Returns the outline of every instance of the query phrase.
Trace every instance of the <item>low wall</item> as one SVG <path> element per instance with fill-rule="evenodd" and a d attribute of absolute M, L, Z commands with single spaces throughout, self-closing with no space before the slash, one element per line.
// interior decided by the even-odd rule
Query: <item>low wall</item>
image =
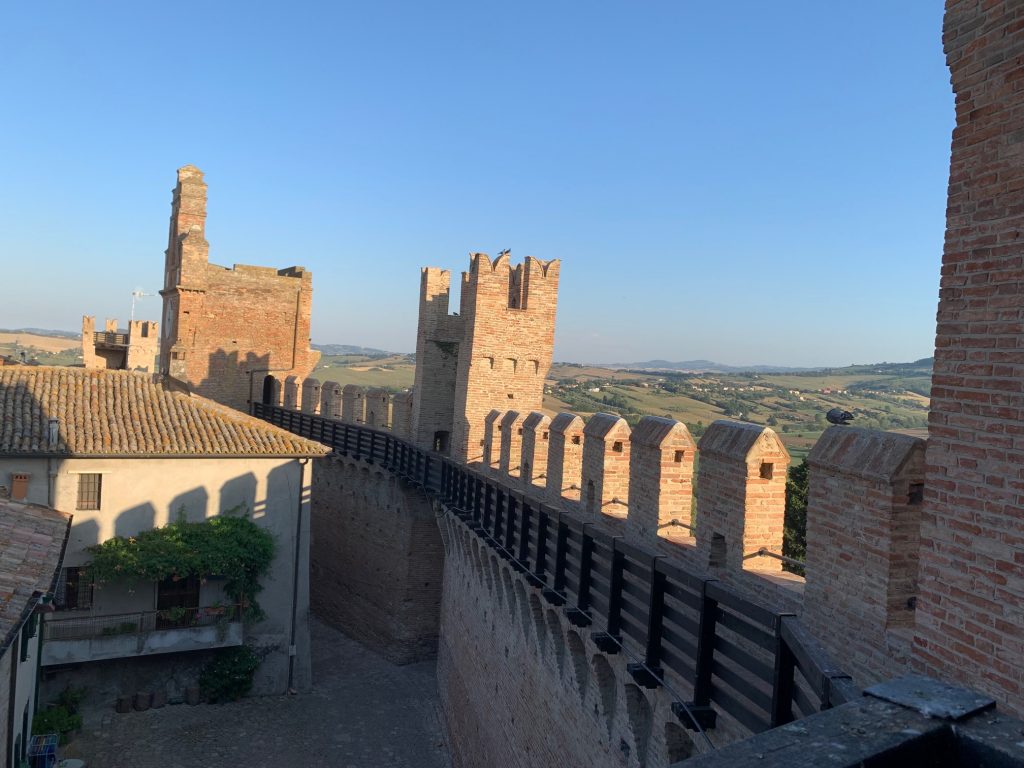
<path fill-rule="evenodd" d="M 405 664 L 432 657 L 436 654 L 444 552 L 431 503 L 426 493 L 378 466 L 360 459 L 332 456 L 316 460 L 312 494 L 311 607 L 318 617 L 396 663 Z"/>

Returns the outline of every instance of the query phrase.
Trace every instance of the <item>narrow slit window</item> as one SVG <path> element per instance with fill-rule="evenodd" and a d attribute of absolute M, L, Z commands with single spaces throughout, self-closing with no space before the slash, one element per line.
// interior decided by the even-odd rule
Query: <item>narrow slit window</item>
<path fill-rule="evenodd" d="M 774 468 L 773 463 L 767 462 L 762 462 L 760 466 L 760 478 L 769 480 L 773 478 L 773 470 Z"/>

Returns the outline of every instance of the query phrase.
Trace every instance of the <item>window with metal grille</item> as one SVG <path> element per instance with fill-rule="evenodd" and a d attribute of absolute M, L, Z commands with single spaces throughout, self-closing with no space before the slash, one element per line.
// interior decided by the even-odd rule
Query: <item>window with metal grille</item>
<path fill-rule="evenodd" d="M 93 595 L 93 583 L 86 575 L 86 569 L 82 567 L 69 567 L 62 569 L 55 593 L 55 605 L 60 610 L 86 610 L 91 608 Z"/>
<path fill-rule="evenodd" d="M 80 474 L 79 478 L 76 510 L 99 510 L 101 503 L 102 474 Z"/>

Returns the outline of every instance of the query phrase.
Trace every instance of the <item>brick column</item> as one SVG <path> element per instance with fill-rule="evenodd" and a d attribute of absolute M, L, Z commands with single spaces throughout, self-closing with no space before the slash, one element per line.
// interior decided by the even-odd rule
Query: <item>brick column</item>
<path fill-rule="evenodd" d="M 619 415 L 599 413 L 591 417 L 584 429 L 584 440 L 582 470 L 582 501 L 585 514 L 594 515 L 601 513 L 625 517 L 629 490 L 630 432 L 628 424 Z"/>
<path fill-rule="evenodd" d="M 500 460 L 501 430 L 501 421 L 506 413 L 495 409 L 490 411 L 485 420 L 482 457 L 482 462 L 485 469 L 497 472 L 499 468 Z"/>
<path fill-rule="evenodd" d="M 527 416 L 523 423 L 523 432 L 520 467 L 520 479 L 525 487 L 544 487 L 546 483 L 548 452 L 549 448 L 551 419 L 542 413 L 534 411 Z"/>
<path fill-rule="evenodd" d="M 645 416 L 631 433 L 628 498 L 628 532 L 634 540 L 653 542 L 657 536 L 691 542 L 693 538 L 689 529 L 671 524 L 675 520 L 690 525 L 693 488 L 692 479 L 696 444 L 685 425 L 672 419 L 650 416 Z"/>
<path fill-rule="evenodd" d="M 297 410 L 299 407 L 300 385 L 297 376 L 289 376 L 285 378 L 284 387 L 284 402 L 283 407 L 288 409 Z"/>
<path fill-rule="evenodd" d="M 518 477 L 520 470 L 524 416 L 515 411 L 507 411 L 501 419 L 499 470 L 501 474 L 511 477 Z"/>
<path fill-rule="evenodd" d="M 956 102 L 944 248 L 926 461 L 927 475 L 921 533 L 921 588 L 918 602 L 915 650 L 918 670 L 992 694 L 1011 712 L 1024 716 L 1024 533 L 1021 524 L 1024 507 L 1024 282 L 1024 120 L 1024 92 L 1021 63 L 1024 22 L 1020 3 L 1014 0 L 947 0 L 943 39 Z"/>
<path fill-rule="evenodd" d="M 888 635 L 890 630 L 912 626 L 917 589 L 919 534 L 924 477 L 924 440 L 906 435 L 838 426 L 826 430 L 807 457 L 810 469 L 807 520 L 806 582 L 804 619 L 807 625 L 862 686 L 904 673 L 910 644 L 906 640 Z"/>
<path fill-rule="evenodd" d="M 342 398 L 342 389 L 341 385 L 335 382 L 328 382 L 321 388 L 321 414 L 326 417 L 331 418 L 340 418 L 341 414 Z"/>
<path fill-rule="evenodd" d="M 301 390 L 301 409 L 303 413 L 315 414 L 319 412 L 320 402 L 321 383 L 316 378 L 308 378 L 302 383 Z"/>
<path fill-rule="evenodd" d="M 697 544 L 702 559 L 712 567 L 723 567 L 732 571 L 746 570 L 776 572 L 781 571 L 781 561 L 763 556 L 744 559 L 744 555 L 756 553 L 761 547 L 781 554 L 784 521 L 786 476 L 790 457 L 774 430 L 754 424 L 719 420 L 710 425 L 698 443 L 699 454 L 697 488 Z"/>
<path fill-rule="evenodd" d="M 584 421 L 578 416 L 571 413 L 559 413 L 551 422 L 547 466 L 546 495 L 550 503 L 560 505 L 563 499 L 579 500 L 580 494 Z"/>
<path fill-rule="evenodd" d="M 365 390 L 361 387 L 351 384 L 343 386 L 342 395 L 342 408 L 341 417 L 343 421 L 355 424 L 363 424 L 365 420 Z"/>

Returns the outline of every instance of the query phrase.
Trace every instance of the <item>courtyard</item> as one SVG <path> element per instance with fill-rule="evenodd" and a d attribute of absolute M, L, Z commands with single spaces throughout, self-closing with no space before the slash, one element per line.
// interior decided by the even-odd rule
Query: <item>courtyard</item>
<path fill-rule="evenodd" d="M 188 706 L 182 704 L 141 712 L 115 714 L 112 703 L 106 711 L 87 713 L 85 728 L 65 749 L 62 756 L 82 758 L 90 768 L 192 768 L 200 766 L 299 768 L 369 768 L 381 765 L 396 768 L 448 768 L 450 763 L 441 725 L 434 661 L 396 667 L 341 633 L 314 619 L 311 624 L 314 686 L 312 692 L 299 695 L 249 698 L 230 704 Z"/>

